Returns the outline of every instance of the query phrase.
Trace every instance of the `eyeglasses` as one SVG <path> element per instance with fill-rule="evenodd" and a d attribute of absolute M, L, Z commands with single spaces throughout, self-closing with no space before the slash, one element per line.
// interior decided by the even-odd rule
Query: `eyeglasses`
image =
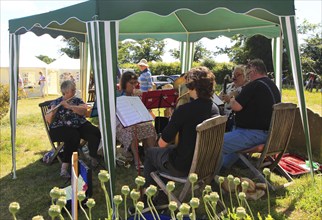
<path fill-rule="evenodd" d="M 132 85 L 137 85 L 139 83 L 136 81 L 131 81 L 127 82 L 130 83 Z"/>
<path fill-rule="evenodd" d="M 244 74 L 237 74 L 239 75 L 234 75 L 234 77 L 232 78 L 236 79 Z"/>
<path fill-rule="evenodd" d="M 253 69 L 249 69 L 246 73 L 247 76 L 254 72 L 254 70 Z"/>

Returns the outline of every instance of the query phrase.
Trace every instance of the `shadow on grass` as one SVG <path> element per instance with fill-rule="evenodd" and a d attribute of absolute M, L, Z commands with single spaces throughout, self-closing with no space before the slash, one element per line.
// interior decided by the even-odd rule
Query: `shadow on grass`
<path fill-rule="evenodd" d="M 51 204 L 51 199 L 49 193 L 52 188 L 56 186 L 62 188 L 70 185 L 70 181 L 63 179 L 59 176 L 60 167 L 60 163 L 56 162 L 51 165 L 46 165 L 39 160 L 38 160 L 23 168 L 16 171 L 17 177 L 16 179 L 12 179 L 12 175 L 7 175 L 0 179 L 0 219 L 12 219 L 12 217 L 8 210 L 9 204 L 15 201 L 20 203 L 20 210 L 17 215 L 18 219 L 30 219 L 34 216 L 41 215 L 46 219 L 50 219 L 48 214 L 48 210 Z M 97 176 L 100 170 L 98 169 L 93 171 L 93 197 L 96 201 L 96 205 L 93 209 L 93 219 L 97 219 L 106 217 L 106 204 L 104 194 L 102 190 Z M 116 188 L 116 194 L 121 194 L 121 187 L 128 184 L 131 189 L 135 186 L 134 180 L 138 173 L 132 165 L 130 168 L 116 167 L 116 180 L 115 184 Z M 79 212 L 79 219 L 85 219 L 83 213 Z M 120 209 L 121 216 L 125 215 L 122 206 Z M 132 206 L 132 202 L 129 199 L 128 204 Z M 65 219 L 69 217 L 64 215 Z M 42 154 L 40 152 L 36 154 Z"/>

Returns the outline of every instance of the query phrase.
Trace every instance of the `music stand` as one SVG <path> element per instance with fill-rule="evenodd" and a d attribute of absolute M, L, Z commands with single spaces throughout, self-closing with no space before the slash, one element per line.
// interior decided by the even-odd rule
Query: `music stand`
<path fill-rule="evenodd" d="M 142 101 L 144 105 L 145 105 L 147 109 L 162 108 L 164 108 L 175 107 L 177 98 L 178 98 L 178 94 L 175 89 L 170 89 L 168 90 L 159 90 L 144 92 L 142 94 Z"/>
<path fill-rule="evenodd" d="M 151 109 L 158 108 L 158 109 L 163 108 L 175 108 L 176 103 L 178 96 L 178 92 L 174 89 L 171 89 L 167 90 L 159 90 L 144 92 L 142 94 L 142 101 L 146 107 L 147 109 Z M 164 128 L 168 122 L 169 119 L 164 117 L 160 117 L 160 109 L 158 117 L 155 117 L 155 128 L 158 134 L 162 132 L 161 125 L 163 129 Z"/>

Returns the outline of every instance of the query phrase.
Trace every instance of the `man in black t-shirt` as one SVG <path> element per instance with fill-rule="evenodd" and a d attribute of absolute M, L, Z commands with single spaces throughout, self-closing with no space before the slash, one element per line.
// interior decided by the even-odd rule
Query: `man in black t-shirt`
<path fill-rule="evenodd" d="M 247 64 L 246 73 L 250 81 L 242 90 L 236 99 L 233 96 L 230 101 L 231 108 L 236 112 L 235 123 L 236 121 L 236 128 L 231 132 L 226 133 L 224 137 L 223 152 L 223 168 L 229 169 L 237 160 L 239 158 L 235 152 L 256 146 L 257 145 L 265 143 L 267 138 L 274 104 L 281 102 L 281 98 L 280 93 L 273 81 L 268 78 L 265 64 L 259 59 L 254 59 Z"/>
<path fill-rule="evenodd" d="M 146 181 L 145 187 L 147 187 L 151 184 L 157 185 L 156 184 L 150 175 L 150 173 L 157 170 L 163 172 L 165 172 L 178 177 L 187 175 L 190 169 L 194 153 L 196 138 L 196 126 L 205 120 L 211 117 L 219 114 L 219 109 L 211 100 L 214 91 L 215 79 L 214 74 L 205 67 L 197 67 L 199 68 L 194 68 L 185 74 L 186 85 L 190 96 L 193 100 L 190 102 L 180 106 L 175 110 L 168 124 L 163 131 L 158 143 L 159 147 L 148 148 L 145 155 L 144 170 L 144 174 Z M 175 137 L 179 132 L 179 139 L 177 147 L 168 144 L 174 141 Z"/>

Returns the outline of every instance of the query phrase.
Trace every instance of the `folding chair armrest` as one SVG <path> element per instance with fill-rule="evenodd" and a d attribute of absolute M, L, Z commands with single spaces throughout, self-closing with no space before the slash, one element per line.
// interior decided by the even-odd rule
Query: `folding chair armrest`
<path fill-rule="evenodd" d="M 159 172 L 158 174 L 163 177 L 168 179 L 171 180 L 176 181 L 174 182 L 185 183 L 187 181 L 187 177 L 178 177 L 172 176 L 166 173 Z"/>
<path fill-rule="evenodd" d="M 157 184 L 166 195 L 168 194 L 167 189 L 166 191 L 166 186 L 162 180 L 161 179 L 159 173 L 160 175 L 160 173 L 156 171 L 157 172 L 151 172 L 150 174 L 151 176 Z M 178 205 L 182 204 L 181 203 L 175 196 L 172 192 L 170 192 L 170 196 L 171 200 L 177 202 Z"/>

